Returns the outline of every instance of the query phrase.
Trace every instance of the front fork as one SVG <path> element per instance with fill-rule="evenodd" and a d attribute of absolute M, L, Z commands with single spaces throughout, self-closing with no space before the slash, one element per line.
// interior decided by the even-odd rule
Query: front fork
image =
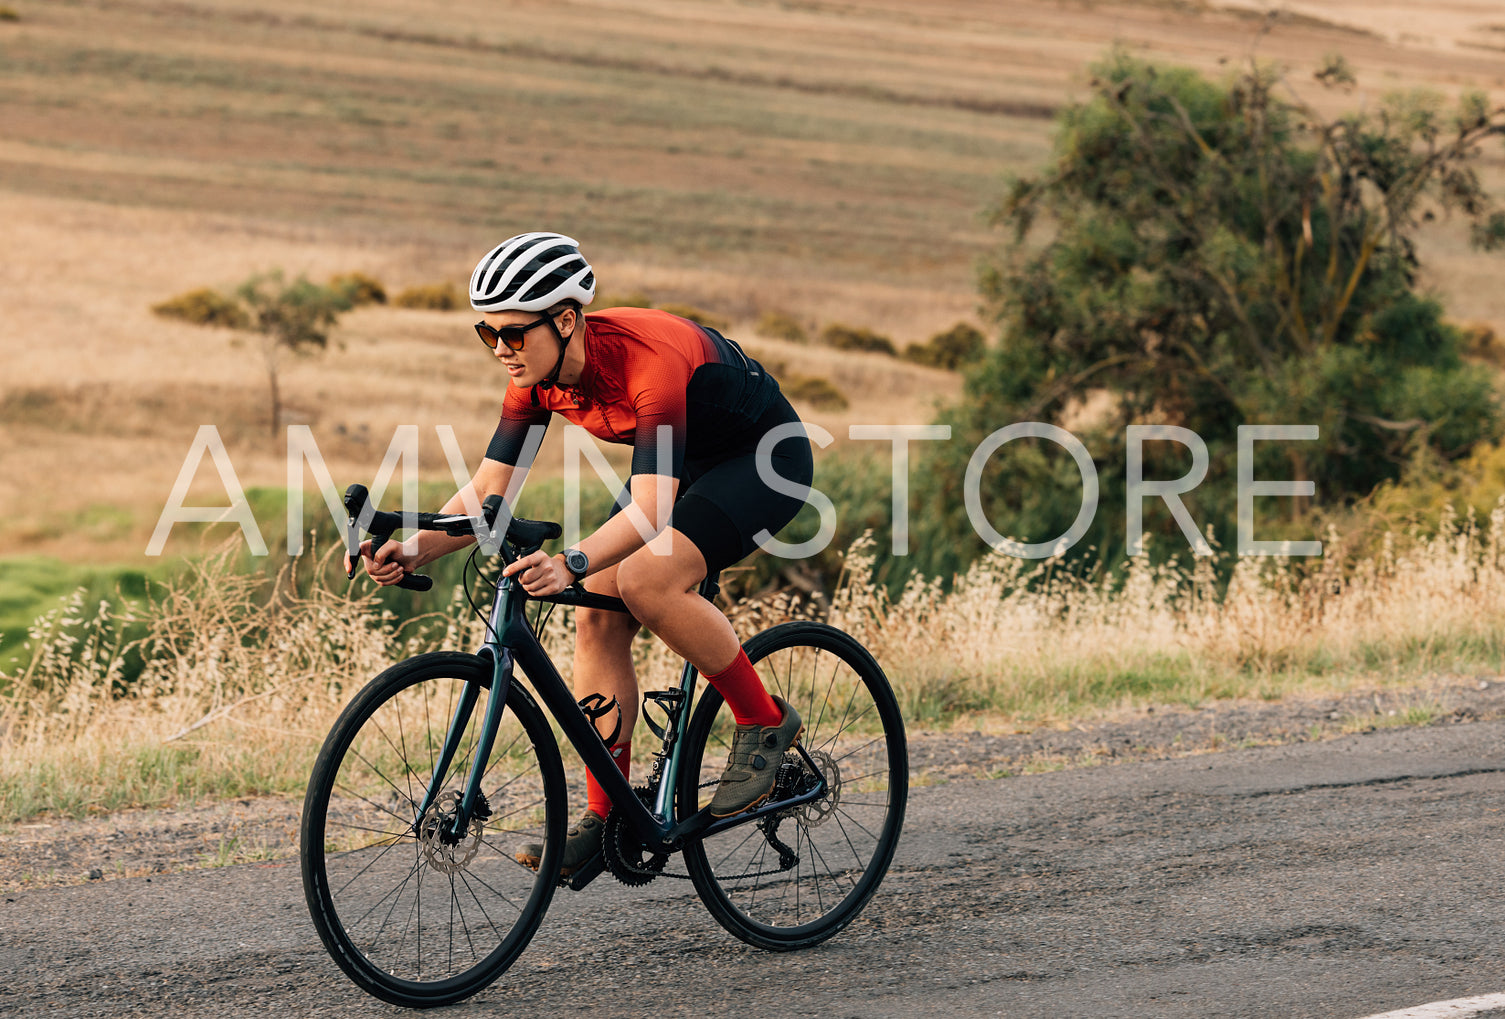
<path fill-rule="evenodd" d="M 477 653 L 483 661 L 489 660 L 492 667 L 491 692 L 479 737 L 475 746 L 469 775 L 457 811 L 442 834 L 447 840 L 458 842 L 467 830 L 481 794 L 481 782 L 499 729 L 513 670 L 512 651 L 487 643 Z M 424 797 L 418 808 L 414 823 L 416 828 L 442 794 L 445 781 L 477 703 L 481 685 L 479 681 L 468 681 L 457 705 Z"/>

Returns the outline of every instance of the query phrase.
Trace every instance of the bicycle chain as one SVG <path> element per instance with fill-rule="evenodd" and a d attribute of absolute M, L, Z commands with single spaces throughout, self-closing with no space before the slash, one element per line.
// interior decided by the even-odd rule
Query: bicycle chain
<path fill-rule="evenodd" d="M 737 875 L 717 875 L 717 881 L 736 881 L 763 876 L 769 876 L 785 873 L 793 867 L 798 858 L 797 854 L 774 834 L 773 828 L 782 817 L 771 815 L 758 823 L 770 845 L 779 852 L 781 865 L 786 858 L 794 857 L 789 865 L 761 871 L 747 872 Z M 617 861 L 627 872 L 650 879 L 660 877 L 688 880 L 692 875 L 675 873 L 636 866 L 631 862 L 618 856 Z M 719 784 L 719 779 L 699 784 L 698 789 L 710 788 Z M 605 837 L 609 832 L 603 834 L 603 852 L 609 851 Z M 639 795 L 648 795 L 648 790 L 639 788 Z"/>

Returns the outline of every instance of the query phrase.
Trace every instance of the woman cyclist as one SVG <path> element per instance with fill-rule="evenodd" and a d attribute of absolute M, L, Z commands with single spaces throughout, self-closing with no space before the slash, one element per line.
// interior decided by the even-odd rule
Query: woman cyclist
<path fill-rule="evenodd" d="M 791 437 L 773 444 L 770 467 L 781 479 L 807 489 L 812 479 L 812 455 L 797 416 L 768 372 L 719 332 L 662 311 L 622 307 L 584 314 L 595 293 L 595 275 L 573 239 L 552 233 L 526 233 L 508 239 L 481 258 L 470 280 L 470 303 L 485 316 L 474 328 L 509 375 L 499 426 L 471 483 L 442 508 L 455 514 L 491 494 L 504 494 L 528 447 L 531 430 L 558 414 L 602 440 L 633 446 L 631 480 L 617 507 L 630 500 L 642 519 L 657 525 L 664 494 L 669 501 L 666 525 L 647 541 L 627 512 L 617 512 L 576 547 L 552 556 L 537 551 L 505 568 L 531 595 L 548 596 L 580 581 L 588 591 L 620 597 L 633 614 L 579 608 L 573 672 L 575 696 L 604 705 L 621 725 L 610 751 L 625 776 L 629 772 L 630 743 L 640 701 L 629 647 L 641 623 L 690 663 L 721 693 L 737 721 L 730 758 L 709 808 L 714 816 L 732 816 L 761 804 L 771 794 L 778 762 L 803 731 L 801 720 L 788 704 L 767 692 L 723 613 L 696 592 L 703 578 L 742 559 L 756 547 L 755 534 L 776 532 L 793 519 L 803 502 L 769 487 L 760 477 L 756 455 L 765 433 L 784 424 Z M 426 530 L 407 540 L 361 550 L 368 575 L 385 586 L 474 540 Z M 570 875 L 600 851 L 602 824 L 611 802 L 593 776 L 587 776 L 587 807 L 567 837 L 562 872 Z M 543 848 L 534 842 L 519 848 L 516 859 L 537 869 Z"/>

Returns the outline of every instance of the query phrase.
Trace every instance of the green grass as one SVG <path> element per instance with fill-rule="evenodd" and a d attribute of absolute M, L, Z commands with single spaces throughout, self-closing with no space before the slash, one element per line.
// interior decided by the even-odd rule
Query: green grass
<path fill-rule="evenodd" d="M 102 598 L 118 604 L 120 600 L 138 601 L 144 598 L 151 579 L 160 579 L 173 569 L 168 565 L 147 570 L 136 566 L 117 564 L 88 565 L 66 563 L 54 558 L 26 556 L 0 558 L 0 671 L 13 671 L 33 621 L 60 604 L 64 598 L 78 588 L 85 588 L 85 604 L 97 604 Z"/>
<path fill-rule="evenodd" d="M 269 754 L 252 740 L 238 748 L 217 747 L 207 757 L 203 747 L 187 742 L 149 743 L 114 748 L 96 757 L 78 750 L 71 756 L 56 754 L 22 767 L 0 773 L 0 824 L 45 815 L 76 817 L 136 807 L 156 807 L 207 800 L 226 800 L 260 795 L 301 793 L 319 747 L 311 739 L 302 758 L 288 759 L 287 753 Z"/>

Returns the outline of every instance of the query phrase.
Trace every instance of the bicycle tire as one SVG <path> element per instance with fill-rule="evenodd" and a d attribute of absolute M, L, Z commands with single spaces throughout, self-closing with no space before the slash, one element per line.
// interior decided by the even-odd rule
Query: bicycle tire
<path fill-rule="evenodd" d="M 402 661 L 378 675 L 352 700 L 333 727 L 315 763 L 305 799 L 300 850 L 305 893 L 313 923 L 332 958 L 358 986 L 388 1003 L 419 1008 L 451 1004 L 476 993 L 500 976 L 525 948 L 546 912 L 558 879 L 559 857 L 565 834 L 566 792 L 558 746 L 543 713 L 516 679 L 510 684 L 501 726 L 481 784 L 490 816 L 472 823 L 466 837 L 453 846 L 437 835 L 437 810 L 465 789 L 492 682 L 491 665 L 475 655 L 441 651 Z M 421 819 L 416 817 L 461 691 L 473 681 L 482 689 L 441 788 L 445 797 Z M 543 841 L 545 851 L 537 873 L 512 859 L 519 841 Z"/>
<path fill-rule="evenodd" d="M 744 942 L 776 952 L 807 948 L 834 936 L 854 920 L 875 893 L 893 857 L 902 827 L 908 788 L 907 746 L 900 711 L 883 670 L 861 644 L 843 631 L 819 622 L 790 622 L 773 627 L 749 639 L 744 648 L 770 692 L 786 699 L 801 714 L 806 726 L 802 741 L 831 786 L 821 800 L 772 815 L 778 819 L 771 838 L 756 821 L 684 846 L 684 864 L 704 904 L 723 927 Z M 733 723 L 720 695 L 709 686 L 701 695 L 687 731 L 678 795 L 680 816 L 688 816 L 708 804 L 729 750 Z M 798 862 L 781 871 L 775 838 L 795 853 Z M 811 771 L 793 750 L 784 761 L 798 765 L 802 781 Z"/>

